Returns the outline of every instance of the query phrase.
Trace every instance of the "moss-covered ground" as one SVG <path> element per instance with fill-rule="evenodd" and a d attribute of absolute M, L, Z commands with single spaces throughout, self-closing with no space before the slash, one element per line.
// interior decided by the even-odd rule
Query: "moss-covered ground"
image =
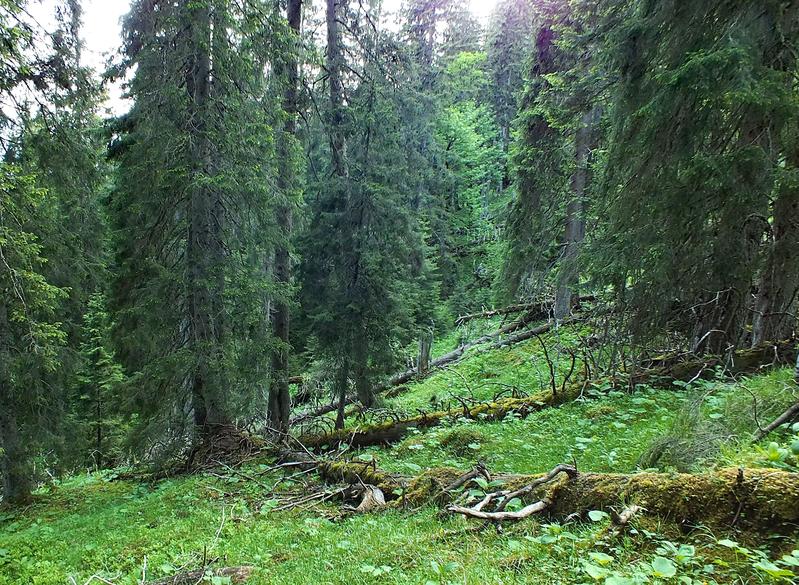
<path fill-rule="evenodd" d="M 257 568 L 249 584 L 296 583 L 358 584 L 363 583 L 431 584 L 592 583 L 790 583 L 799 572 L 799 548 L 795 534 L 753 535 L 718 526 L 675 527 L 645 515 L 634 520 L 627 533 L 612 537 L 604 514 L 558 523 L 543 516 L 508 525 L 502 533 L 440 512 L 436 507 L 346 516 L 334 502 L 293 511 L 279 511 L 272 487 L 282 474 L 263 471 L 271 461 L 255 460 L 243 472 L 257 482 L 229 470 L 150 483 L 120 479 L 110 472 L 79 475 L 40 488 L 34 504 L 26 509 L 0 513 L 0 585 L 39 585 L 84 584 L 95 575 L 94 583 L 133 584 L 201 566 L 205 558 L 216 566 L 251 565 Z M 648 389 L 591 396 L 520 419 L 512 416 L 503 421 L 461 420 L 406 436 L 398 445 L 345 453 L 360 460 L 377 459 L 379 467 L 411 476 L 436 465 L 467 469 L 480 459 L 494 472 L 541 473 L 560 463 L 573 463 L 583 470 L 632 473 L 643 468 L 686 471 L 742 465 L 796 470 L 797 431 L 782 429 L 755 445 L 750 434 L 797 397 L 790 370 L 785 369 L 737 381 L 704 381 L 663 390 Z M 485 399 L 507 385 L 528 392 L 539 391 L 550 379 L 536 339 L 513 347 L 479 354 L 412 386 L 390 404 L 409 410 L 454 393 Z M 564 345 L 575 342 L 580 331 L 558 331 Z M 305 490 L 309 487 L 285 482 L 279 490 Z"/>

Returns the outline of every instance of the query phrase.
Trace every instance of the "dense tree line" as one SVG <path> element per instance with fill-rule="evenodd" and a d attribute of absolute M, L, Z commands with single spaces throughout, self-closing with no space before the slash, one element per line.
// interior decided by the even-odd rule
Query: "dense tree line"
<path fill-rule="evenodd" d="M 487 24 L 476 22 L 464 0 L 406 0 L 395 16 L 379 1 L 133 0 L 118 56 L 107 72 L 91 72 L 81 56 L 79 0 L 59 0 L 51 31 L 34 24 L 24 2 L 0 0 L 0 142 L 0 458 L 4 503 L 23 502 L 46 473 L 142 461 L 165 461 L 233 429 L 248 426 L 279 436 L 290 431 L 290 374 L 314 371 L 339 403 L 338 427 L 351 389 L 366 408 L 375 404 L 374 388 L 458 315 L 505 301 L 552 300 L 557 320 L 570 314 L 573 297 L 586 290 L 615 302 L 618 331 L 641 343 L 666 334 L 697 352 L 718 352 L 793 335 L 799 286 L 799 141 L 796 46 L 799 8 L 788 2 L 672 2 L 617 0 L 501 0 Z M 132 107 L 112 120 L 97 115 L 108 82 L 124 83 Z"/>

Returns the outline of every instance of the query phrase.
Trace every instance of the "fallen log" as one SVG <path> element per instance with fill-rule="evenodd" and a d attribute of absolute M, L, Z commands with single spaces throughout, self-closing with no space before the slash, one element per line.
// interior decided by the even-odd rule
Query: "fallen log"
<path fill-rule="evenodd" d="M 754 347 L 736 351 L 724 356 L 669 355 L 650 360 L 648 368 L 630 376 L 631 384 L 646 383 L 658 370 L 664 376 L 683 381 L 713 377 L 716 373 L 716 369 L 721 369 L 726 375 L 752 374 L 777 366 L 792 365 L 797 358 L 796 340 L 785 340 L 776 342 L 767 342 Z"/>
<path fill-rule="evenodd" d="M 194 585 L 211 581 L 205 577 L 217 577 L 226 578 L 226 582 L 233 584 L 238 584 L 245 583 L 252 575 L 254 568 L 247 566 L 240 566 L 238 567 L 232 567 L 216 569 L 199 569 L 160 579 L 153 581 L 147 581 L 145 585 Z"/>
<path fill-rule="evenodd" d="M 779 470 L 757 469 L 723 469 L 718 471 L 704 474 L 663 474 L 659 473 L 617 474 L 577 473 L 555 482 L 543 482 L 541 486 L 530 491 L 538 507 L 527 515 L 546 509 L 551 517 L 560 518 L 576 514 L 583 515 L 592 510 L 613 511 L 613 507 L 623 502 L 634 502 L 634 512 L 658 517 L 688 528 L 703 525 L 723 526 L 742 525 L 755 530 L 770 530 L 795 524 L 799 519 L 799 474 Z M 467 515 L 490 520 L 518 519 L 499 512 Z M 461 509 L 450 510 L 457 513 L 464 513 Z"/>
<path fill-rule="evenodd" d="M 550 520 L 584 515 L 593 510 L 607 511 L 613 518 L 617 507 L 624 508 L 615 523 L 626 524 L 634 514 L 660 518 L 687 528 L 703 525 L 717 527 L 739 527 L 757 531 L 794 530 L 799 519 L 799 474 L 777 469 L 761 469 L 727 468 L 699 474 L 651 473 L 615 474 L 578 472 L 570 465 L 559 465 L 547 474 L 525 475 L 492 475 L 494 479 L 504 482 L 506 490 L 500 492 L 501 504 L 517 497 L 524 503 L 523 509 L 540 502 L 545 503 L 527 511 L 527 516 L 543 511 Z M 326 481 L 358 485 L 362 482 L 377 485 L 384 494 L 388 507 L 420 506 L 431 503 L 448 507 L 455 506 L 453 499 L 462 495 L 445 489 L 465 474 L 460 470 L 449 468 L 431 469 L 416 477 L 409 478 L 384 472 L 371 465 L 349 462 L 336 462 L 324 467 L 322 478 Z M 473 516 L 488 520 L 522 519 L 513 516 L 489 517 Z M 379 485 L 367 481 L 367 477 L 379 481 Z M 496 495 L 480 509 L 497 500 Z"/>
<path fill-rule="evenodd" d="M 551 311 L 551 303 L 535 302 L 531 303 L 515 304 L 503 308 L 490 310 L 459 316 L 454 322 L 455 327 L 459 327 L 475 319 L 486 319 L 499 316 L 525 312 L 537 311 L 541 319 L 545 319 L 549 318 Z"/>
<path fill-rule="evenodd" d="M 551 319 L 553 311 L 552 306 L 552 300 L 549 301 L 543 301 L 515 304 L 503 308 L 487 310 L 470 314 L 459 316 L 454 323 L 456 327 L 462 326 L 472 320 L 479 319 L 486 319 L 498 316 L 513 314 L 528 311 L 532 312 L 537 311 L 539 316 L 539 320 Z M 596 301 L 595 295 L 585 295 L 575 299 L 574 298 L 573 307 L 579 307 L 582 303 Z"/>
<path fill-rule="evenodd" d="M 427 371 L 420 374 L 416 368 L 409 369 L 393 376 L 386 382 L 378 386 L 374 390 L 375 396 L 393 387 L 402 385 L 414 380 L 421 380 L 433 374 L 435 370 L 456 363 L 465 357 L 466 353 L 477 347 L 490 342 L 504 335 L 508 335 L 521 329 L 537 319 L 535 313 L 529 313 L 520 319 L 491 333 L 484 335 L 445 354 L 431 361 Z M 323 406 L 313 411 L 296 416 L 290 421 L 290 425 L 296 425 L 307 420 L 328 414 L 335 411 L 338 407 L 338 403 L 332 403 Z M 502 347 L 528 339 L 536 334 L 540 335 L 547 332 L 554 326 L 555 322 L 549 322 L 530 331 L 528 336 L 524 337 L 517 336 L 509 340 L 495 343 L 491 348 Z M 353 404 L 357 399 L 353 396 L 346 399 L 346 404 Z"/>
<path fill-rule="evenodd" d="M 356 426 L 315 435 L 302 435 L 298 440 L 309 449 L 319 451 L 332 450 L 343 444 L 355 447 L 392 444 L 400 440 L 413 428 L 418 429 L 430 428 L 462 417 L 477 420 L 500 420 L 512 412 L 524 418 L 534 412 L 572 400 L 582 395 L 588 383 L 584 381 L 568 385 L 554 394 L 550 389 L 524 398 L 505 398 L 472 406 L 463 404 L 460 408 L 424 413 L 411 417 L 372 425 Z M 622 388 L 645 384 L 656 387 L 673 388 L 675 380 L 685 382 L 715 374 L 715 367 L 723 363 L 727 374 L 740 374 L 760 371 L 764 368 L 794 363 L 796 351 L 792 340 L 760 346 L 736 352 L 727 360 L 715 356 L 675 363 L 636 372 L 627 378 L 617 377 L 594 381 L 594 384 L 609 383 L 611 388 Z M 528 333 L 532 336 L 542 328 L 535 328 Z"/>

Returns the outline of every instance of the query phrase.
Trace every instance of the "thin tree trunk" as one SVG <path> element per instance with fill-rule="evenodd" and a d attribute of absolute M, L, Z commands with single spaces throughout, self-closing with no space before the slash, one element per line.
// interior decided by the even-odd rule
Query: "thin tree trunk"
<path fill-rule="evenodd" d="M 343 58 L 341 50 L 340 32 L 338 18 L 339 7 L 344 4 L 343 0 L 327 0 L 326 14 L 327 30 L 327 61 L 329 92 L 331 108 L 330 130 L 329 134 L 334 175 L 343 179 L 350 177 L 347 162 L 347 154 L 346 139 L 344 134 L 345 114 L 342 79 Z"/>
<path fill-rule="evenodd" d="M 11 375 L 9 371 L 10 356 L 4 345 L 10 334 L 8 330 L 8 311 L 6 306 L 0 298 L 0 479 L 2 483 L 3 504 L 12 506 L 26 503 L 30 498 L 32 488 L 31 473 L 28 456 L 19 435 L 19 429 L 16 414 L 18 406 L 10 385 Z"/>
<path fill-rule="evenodd" d="M 339 368 L 338 377 L 336 381 L 335 392 L 336 393 L 338 402 L 337 415 L 335 426 L 336 429 L 343 429 L 345 422 L 345 409 L 347 402 L 347 396 L 349 373 L 349 363 L 346 356 Z"/>
<path fill-rule="evenodd" d="M 0 408 L 0 476 L 2 476 L 3 500 L 4 505 L 16 505 L 23 504 L 30 499 L 32 484 L 28 456 L 25 450 L 19 434 L 19 429 L 15 414 L 15 407 L 8 383 L 9 377 L 6 367 L 8 356 L 0 351 L 0 399 L 2 399 L 2 408 Z M 3 332 L 3 323 L 5 315 L 4 307 L 0 302 L 0 336 Z"/>
<path fill-rule="evenodd" d="M 367 372 L 368 364 L 367 339 L 365 334 L 356 335 L 353 346 L 354 351 L 353 356 L 355 360 L 354 377 L 356 394 L 359 401 L 364 408 L 373 408 L 375 401 L 375 394 Z"/>
<path fill-rule="evenodd" d="M 339 11 L 341 6 L 345 5 L 346 0 L 327 0 L 326 5 L 327 45 L 326 53 L 330 106 L 329 133 L 332 173 L 339 183 L 336 188 L 343 191 L 340 211 L 350 214 L 349 175 L 345 129 L 345 120 L 346 108 L 344 102 L 344 89 L 342 81 L 342 72 L 344 65 L 339 24 Z M 350 358 L 356 346 L 355 340 L 356 334 L 346 335 L 347 341 L 343 348 L 345 354 L 339 367 L 338 378 L 335 390 L 338 402 L 336 428 L 343 428 L 347 398 L 348 380 L 350 372 Z M 353 259 L 351 255 L 354 250 L 353 233 L 345 233 L 343 245 L 346 265 L 352 263 Z M 354 264 L 352 281 L 357 282 L 357 260 Z M 354 286 L 350 285 L 346 292 L 348 299 L 353 292 Z M 364 373 L 358 370 L 358 379 L 362 378 Z M 347 225 L 347 229 L 352 229 L 356 226 Z M 358 386 L 362 390 L 362 379 Z M 351 322 L 345 326 L 354 327 Z"/>
<path fill-rule="evenodd" d="M 302 0 L 287 0 L 287 22 L 295 37 L 292 49 L 287 53 L 281 66 L 284 70 L 285 84 L 283 99 L 283 110 L 286 117 L 278 145 L 278 188 L 283 198 L 276 214 L 282 237 L 275 253 L 275 278 L 286 294 L 291 278 L 290 244 L 292 231 L 292 199 L 297 180 L 294 159 L 292 155 L 297 123 L 299 73 L 298 68 L 298 45 L 301 32 L 302 10 Z M 287 298 L 278 298 L 273 317 L 273 332 L 280 345 L 272 354 L 272 382 L 269 393 L 268 418 L 271 427 L 282 433 L 288 433 L 291 407 L 289 390 L 290 314 Z"/>
<path fill-rule="evenodd" d="M 575 159 L 576 167 L 571 180 L 571 198 L 568 204 L 564 240 L 564 250 L 560 265 L 560 271 L 555 298 L 554 314 L 558 321 L 571 315 L 572 298 L 576 294 L 580 276 L 578 261 L 579 252 L 585 237 L 585 203 L 588 185 L 591 179 L 591 171 L 589 165 L 590 154 L 595 145 L 596 127 L 600 112 L 599 108 L 595 107 L 583 115 L 575 137 Z"/>
<path fill-rule="evenodd" d="M 417 373 L 421 376 L 425 374 L 430 368 L 430 361 L 433 338 L 432 332 L 426 331 L 421 335 L 419 343 L 419 354 L 417 362 Z"/>
<path fill-rule="evenodd" d="M 799 148 L 793 154 L 791 162 L 794 168 L 791 174 L 785 177 L 773 206 L 773 219 L 771 243 L 764 269 L 759 282 L 758 294 L 753 321 L 752 345 L 757 345 L 766 341 L 790 338 L 796 329 L 797 319 L 797 296 L 799 296 Z"/>

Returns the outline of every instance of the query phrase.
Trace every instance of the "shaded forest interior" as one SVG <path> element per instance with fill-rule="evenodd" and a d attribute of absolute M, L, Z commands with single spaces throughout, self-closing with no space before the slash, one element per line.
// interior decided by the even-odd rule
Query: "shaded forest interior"
<path fill-rule="evenodd" d="M 334 571 L 331 582 L 347 582 L 347 565 L 357 561 L 363 582 L 429 583 L 530 582 L 560 573 L 564 583 L 790 583 L 799 577 L 799 363 L 796 334 L 799 288 L 799 2 L 787 1 L 496 0 L 485 20 L 464 0 L 131 0 L 117 48 L 102 68 L 88 64 L 81 0 L 0 0 L 0 583 L 225 583 L 320 582 L 317 565 L 292 565 L 290 552 L 254 556 L 252 543 L 225 550 L 225 511 L 241 504 L 265 532 L 305 525 L 302 548 L 323 533 Z M 148 572 L 147 557 L 164 553 L 148 539 L 124 559 L 114 543 L 91 545 L 109 556 L 52 559 L 32 527 L 38 513 L 62 523 L 71 493 L 103 505 L 81 512 L 87 522 L 143 487 L 180 493 L 197 505 L 160 539 L 184 551 Z M 383 528 L 401 535 L 415 522 L 426 539 L 412 561 L 380 561 L 341 534 L 346 522 L 368 542 Z M 221 497 L 223 520 L 208 544 L 177 534 L 184 520 L 209 512 Z M 447 547 L 467 538 L 472 556 L 504 560 L 466 559 Z"/>

